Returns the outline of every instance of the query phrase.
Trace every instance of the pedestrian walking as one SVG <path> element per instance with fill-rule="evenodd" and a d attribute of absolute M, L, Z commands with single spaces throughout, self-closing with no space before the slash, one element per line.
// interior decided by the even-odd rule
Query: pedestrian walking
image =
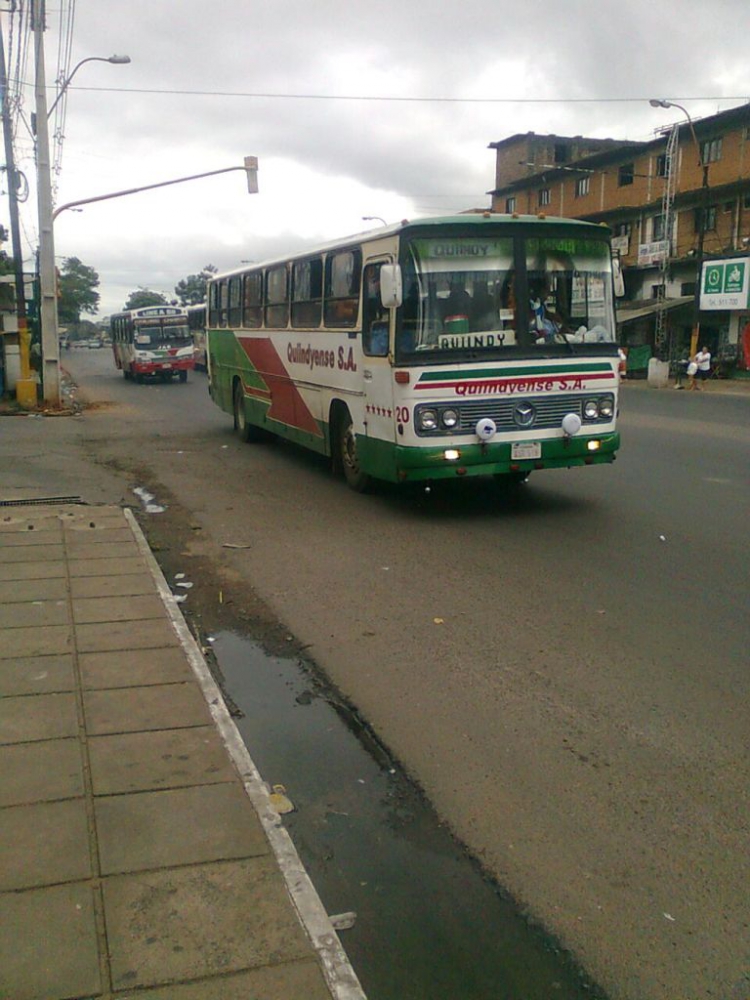
<path fill-rule="evenodd" d="M 705 346 L 702 346 L 695 356 L 694 361 L 697 366 L 697 377 L 701 382 L 705 382 L 710 377 L 711 361 L 711 355 Z"/>

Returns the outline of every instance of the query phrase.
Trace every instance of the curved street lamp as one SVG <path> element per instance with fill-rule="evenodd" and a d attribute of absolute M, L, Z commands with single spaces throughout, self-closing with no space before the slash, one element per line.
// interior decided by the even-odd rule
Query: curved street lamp
<path fill-rule="evenodd" d="M 131 62 L 130 56 L 88 57 L 80 61 L 60 84 L 57 96 L 51 107 L 47 107 L 44 67 L 44 20 L 40 8 L 35 5 L 32 23 L 34 35 L 37 162 L 37 191 L 39 226 L 39 244 L 38 263 L 40 296 L 39 315 L 41 330 L 43 394 L 46 403 L 58 407 L 60 403 L 60 367 L 54 253 L 52 198 L 48 123 L 50 116 L 62 98 L 79 68 L 87 62 L 96 61 L 122 64 Z"/>
<path fill-rule="evenodd" d="M 373 221 L 380 222 L 383 226 L 387 226 L 387 222 L 382 217 L 376 216 L 363 216 L 362 219 L 364 221 Z"/>
<path fill-rule="evenodd" d="M 675 102 L 664 99 L 649 99 L 650 106 L 657 108 L 676 108 L 684 114 L 688 123 L 698 159 L 698 165 L 702 171 L 702 198 L 699 213 L 698 241 L 696 251 L 696 274 L 694 304 L 693 330 L 691 335 L 690 356 L 694 356 L 697 350 L 700 331 L 700 292 L 702 276 L 703 253 L 709 194 L 708 163 L 704 162 L 700 145 L 698 141 L 692 119 L 686 108 Z"/>
<path fill-rule="evenodd" d="M 109 57 L 87 57 L 80 61 L 73 69 L 67 78 L 62 81 L 59 91 L 54 101 L 48 110 L 47 117 L 49 119 L 58 103 L 66 92 L 75 74 L 81 66 L 88 62 L 95 61 L 100 61 L 112 64 L 127 64 L 131 62 L 131 58 L 127 55 L 117 55 L 115 54 Z"/>
<path fill-rule="evenodd" d="M 650 99 L 649 104 L 655 108 L 665 108 L 663 109 L 675 108 L 683 112 L 686 118 L 690 128 L 693 141 L 695 145 L 698 158 L 698 163 L 701 168 L 705 169 L 702 158 L 700 146 L 696 135 L 692 119 L 687 109 L 678 103 L 662 99 Z"/>

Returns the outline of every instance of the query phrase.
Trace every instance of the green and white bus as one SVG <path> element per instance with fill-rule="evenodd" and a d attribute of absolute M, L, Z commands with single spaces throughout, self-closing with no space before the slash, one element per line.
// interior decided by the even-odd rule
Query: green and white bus
<path fill-rule="evenodd" d="M 533 471 L 613 462 L 620 441 L 616 427 L 619 381 L 609 229 L 584 221 L 484 213 L 421 220 L 383 227 L 298 254 L 214 276 L 208 288 L 208 365 L 211 397 L 234 418 L 235 429 L 244 440 L 260 440 L 276 434 L 331 457 L 352 488 L 363 491 L 375 480 L 410 483 L 487 474 L 522 481 Z"/>

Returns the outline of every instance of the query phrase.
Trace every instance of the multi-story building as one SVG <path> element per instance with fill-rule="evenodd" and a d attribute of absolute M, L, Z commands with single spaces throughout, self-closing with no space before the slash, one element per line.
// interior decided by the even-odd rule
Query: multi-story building
<path fill-rule="evenodd" d="M 613 250 L 620 256 L 626 295 L 619 301 L 618 319 L 622 344 L 633 347 L 641 345 L 661 357 L 680 358 L 690 347 L 695 326 L 716 359 L 744 364 L 743 335 L 750 349 L 750 104 L 691 122 L 677 108 L 680 122 L 668 126 L 650 141 L 636 142 L 519 134 L 489 145 L 496 150 L 496 187 L 491 193 L 493 211 L 567 216 L 605 223 L 613 230 Z M 708 262 L 726 263 L 727 275 L 731 266 L 734 290 L 740 274 L 740 294 L 731 296 L 711 295 L 708 287 L 700 297 L 700 312 L 696 295 L 702 262 Z"/>

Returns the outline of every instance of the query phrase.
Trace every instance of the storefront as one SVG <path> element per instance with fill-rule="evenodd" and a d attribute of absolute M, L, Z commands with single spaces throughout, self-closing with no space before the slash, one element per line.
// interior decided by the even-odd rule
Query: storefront
<path fill-rule="evenodd" d="M 705 328 L 719 331 L 716 345 L 707 343 L 716 363 L 750 375 L 750 257 L 745 254 L 729 258 L 704 261 L 702 267 L 700 297 L 701 323 L 701 335 Z"/>

